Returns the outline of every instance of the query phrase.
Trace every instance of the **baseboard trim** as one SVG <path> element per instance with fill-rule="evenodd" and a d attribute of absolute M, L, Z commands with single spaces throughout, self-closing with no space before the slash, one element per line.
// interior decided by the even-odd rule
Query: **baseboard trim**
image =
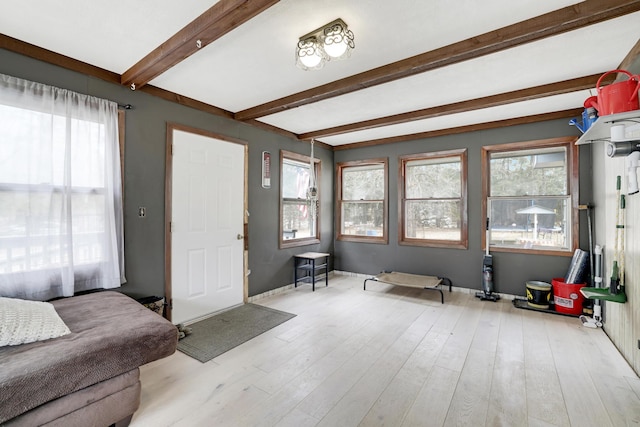
<path fill-rule="evenodd" d="M 294 284 L 292 283 L 287 285 L 267 291 L 263 293 L 248 297 L 247 302 L 251 303 L 267 297 L 283 293 L 286 291 L 294 288 Z M 335 272 L 331 270 L 328 274 L 330 280 L 334 276 Z"/>
<path fill-rule="evenodd" d="M 280 294 L 294 288 L 294 283 L 267 291 L 263 293 L 248 297 L 247 302 L 251 303 L 267 297 Z M 329 280 L 334 276 L 344 276 L 362 278 L 363 280 L 374 276 L 375 275 L 335 270 L 329 271 Z M 474 294 L 481 291 L 478 289 L 474 289 L 452 285 L 452 292 L 459 292 L 469 294 Z M 512 300 L 516 298 L 521 298 L 521 296 L 517 296 L 510 294 L 500 293 L 496 293 L 502 299 Z"/>

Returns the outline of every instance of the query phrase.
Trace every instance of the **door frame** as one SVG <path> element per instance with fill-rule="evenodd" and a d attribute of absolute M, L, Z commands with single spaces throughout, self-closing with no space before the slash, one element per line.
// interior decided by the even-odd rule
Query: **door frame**
<path fill-rule="evenodd" d="M 173 134 L 174 130 L 182 131 L 216 139 L 225 142 L 238 144 L 244 146 L 244 168 L 243 199 L 243 239 L 244 243 L 243 256 L 243 301 L 245 304 L 248 300 L 248 246 L 248 143 L 244 141 L 205 130 L 175 123 L 167 122 L 166 131 L 165 164 L 165 281 L 165 297 L 166 307 L 164 316 L 170 321 L 172 320 L 172 240 L 171 232 L 172 212 L 172 194 L 173 162 L 172 158 Z"/>

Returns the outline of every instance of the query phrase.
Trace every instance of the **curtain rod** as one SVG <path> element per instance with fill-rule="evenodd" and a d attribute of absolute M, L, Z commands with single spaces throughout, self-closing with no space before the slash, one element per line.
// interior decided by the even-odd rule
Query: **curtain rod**
<path fill-rule="evenodd" d="M 130 110 L 134 108 L 133 107 L 131 104 L 127 104 L 121 105 L 123 104 L 118 104 L 118 109 Z"/>

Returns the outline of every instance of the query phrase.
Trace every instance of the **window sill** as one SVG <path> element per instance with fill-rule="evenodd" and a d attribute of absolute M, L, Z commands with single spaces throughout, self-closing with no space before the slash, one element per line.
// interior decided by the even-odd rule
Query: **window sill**
<path fill-rule="evenodd" d="M 321 239 L 315 238 L 307 238 L 305 239 L 295 239 L 280 241 L 279 246 L 280 249 L 284 249 L 303 246 L 315 244 L 319 244 Z"/>
<path fill-rule="evenodd" d="M 411 246 L 430 247 L 439 248 L 462 249 L 468 249 L 468 242 L 461 242 L 457 241 L 455 242 L 451 242 L 431 240 L 401 240 L 397 243 L 400 245 Z"/>
<path fill-rule="evenodd" d="M 515 253 L 523 254 L 538 255 L 547 255 L 557 256 L 572 257 L 574 252 L 574 251 L 565 250 L 539 249 L 512 248 L 502 247 L 495 247 L 491 246 L 489 250 L 492 252 Z"/>
<path fill-rule="evenodd" d="M 376 237 L 370 236 L 346 235 L 338 235 L 336 240 L 340 241 L 361 243 L 382 244 L 388 244 L 388 238 L 384 236 L 383 237 L 377 236 Z"/>

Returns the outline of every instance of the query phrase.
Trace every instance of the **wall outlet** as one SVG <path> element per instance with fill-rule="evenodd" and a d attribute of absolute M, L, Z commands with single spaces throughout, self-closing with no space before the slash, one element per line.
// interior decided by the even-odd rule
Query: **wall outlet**
<path fill-rule="evenodd" d="M 145 218 L 146 216 L 146 207 L 139 207 L 138 210 L 138 216 L 141 218 Z"/>

